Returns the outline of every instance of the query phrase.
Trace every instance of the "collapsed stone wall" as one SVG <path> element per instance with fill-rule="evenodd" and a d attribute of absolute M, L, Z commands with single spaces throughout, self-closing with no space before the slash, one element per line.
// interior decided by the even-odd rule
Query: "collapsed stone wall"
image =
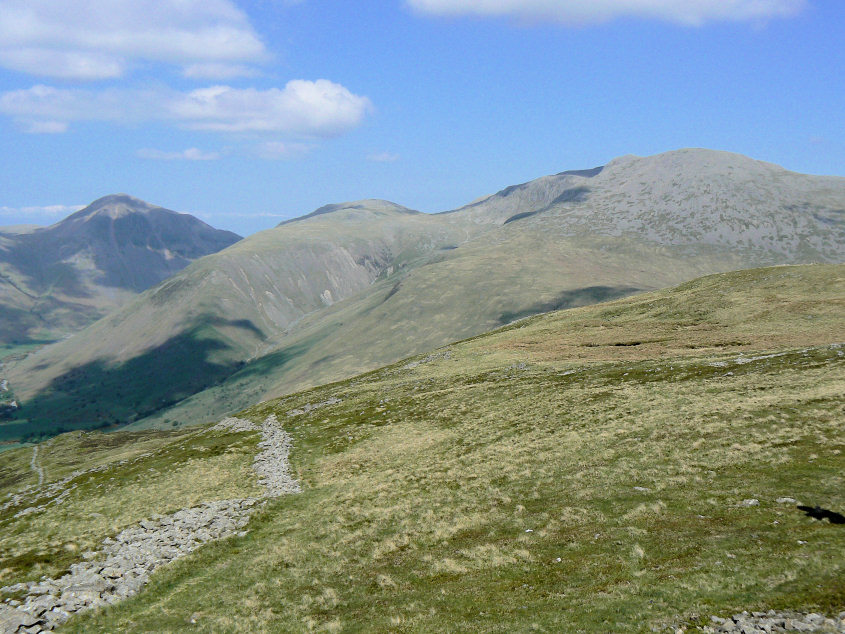
<path fill-rule="evenodd" d="M 24 596 L 21 600 L 9 600 L 0 606 L 0 634 L 17 634 L 50 631 L 64 623 L 75 613 L 115 603 L 139 592 L 157 569 L 192 552 L 205 543 L 234 536 L 242 536 L 251 514 L 265 499 L 300 492 L 299 483 L 291 476 L 288 461 L 292 438 L 279 425 L 275 415 L 271 415 L 259 427 L 250 421 L 234 418 L 226 418 L 213 428 L 230 431 L 262 431 L 261 450 L 254 459 L 253 467 L 264 490 L 262 497 L 212 501 L 167 515 L 156 515 L 124 530 L 113 538 L 104 539 L 101 550 L 83 553 L 84 561 L 73 564 L 68 573 L 57 579 L 44 578 L 40 581 L 15 584 L 0 588 L 3 592 Z"/>

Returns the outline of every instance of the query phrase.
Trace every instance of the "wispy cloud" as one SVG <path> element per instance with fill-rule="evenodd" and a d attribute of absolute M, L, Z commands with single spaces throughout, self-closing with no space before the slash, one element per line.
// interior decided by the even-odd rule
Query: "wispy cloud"
<path fill-rule="evenodd" d="M 225 217 L 238 218 L 287 218 L 291 216 L 287 214 L 268 212 L 196 212 L 191 214 L 201 218 L 208 218 L 208 219 Z"/>
<path fill-rule="evenodd" d="M 401 157 L 397 154 L 387 151 L 373 153 L 367 156 L 368 160 L 373 162 L 390 163 L 398 161 Z"/>
<path fill-rule="evenodd" d="M 313 144 L 296 142 L 270 141 L 259 143 L 254 149 L 255 153 L 259 158 L 270 160 L 277 160 L 288 159 L 298 157 L 308 153 L 314 148 Z"/>
<path fill-rule="evenodd" d="M 68 128 L 68 123 L 62 121 L 40 120 L 33 120 L 23 121 L 18 122 L 21 129 L 25 132 L 32 134 L 60 134 L 66 132 Z"/>
<path fill-rule="evenodd" d="M 199 64 L 191 64 L 183 69 L 183 76 L 188 78 L 202 80 L 227 80 L 242 77 L 254 77 L 260 74 L 258 70 L 252 67 L 241 64 L 211 63 L 203 63 Z"/>
<path fill-rule="evenodd" d="M 528 21 L 553 21 L 565 24 L 583 24 L 604 22 L 621 17 L 635 17 L 668 21 L 696 27 L 714 21 L 755 21 L 795 15 L 805 6 L 807 0 L 568 0 L 406 0 L 410 7 L 423 14 L 450 16 L 472 15 L 479 16 L 507 17 Z"/>
<path fill-rule="evenodd" d="M 130 67 L 140 62 L 160 62 L 197 68 L 197 65 L 219 64 L 218 71 L 226 66 L 261 62 L 269 57 L 266 48 L 245 14 L 230 0 L 86 0 L 82 2 L 58 2 L 54 0 L 0 0 L 0 66 L 32 75 L 80 80 L 109 79 L 124 76 Z"/>
<path fill-rule="evenodd" d="M 343 86 L 324 79 L 314 81 L 292 80 L 285 87 L 260 90 L 251 88 L 239 89 L 221 85 L 185 92 L 165 88 L 147 89 L 109 89 L 95 90 L 59 88 L 41 85 L 0 94 L 0 113 L 11 117 L 26 130 L 32 132 L 61 132 L 73 121 L 107 121 L 117 123 L 134 123 L 148 121 L 166 121 L 187 129 L 221 132 L 268 132 L 297 137 L 326 138 L 338 136 L 358 126 L 373 107 L 368 97 L 356 95 Z"/>
<path fill-rule="evenodd" d="M 215 152 L 204 152 L 196 148 L 191 148 L 181 151 L 165 151 L 149 148 L 138 149 L 137 155 L 141 158 L 155 160 L 173 161 L 176 160 L 199 161 L 208 161 L 220 159 L 222 154 Z"/>
<path fill-rule="evenodd" d="M 16 207 L 0 206 L 0 215 L 31 216 L 41 216 L 46 215 L 55 216 L 59 215 L 64 216 L 75 212 L 86 207 L 83 205 L 50 205 L 46 206 L 34 206 Z"/>

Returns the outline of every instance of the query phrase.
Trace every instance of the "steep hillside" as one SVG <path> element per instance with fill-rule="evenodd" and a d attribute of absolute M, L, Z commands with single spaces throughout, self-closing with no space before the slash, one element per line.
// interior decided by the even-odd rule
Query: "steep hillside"
<path fill-rule="evenodd" d="M 0 227 L 0 341 L 7 343 L 60 335 L 77 330 L 125 303 L 131 298 L 182 269 L 195 259 L 218 251 L 241 239 L 233 233 L 215 229 L 190 215 L 173 212 L 121 194 L 104 197 L 56 224 L 43 228 Z"/>
<path fill-rule="evenodd" d="M 535 317 L 344 381 L 257 405 L 238 415 L 260 423 L 273 414 L 292 437 L 291 464 L 303 492 L 268 501 L 246 527 L 247 533 L 200 549 L 161 569 L 135 598 L 70 620 L 66 631 L 177 631 L 191 626 L 210 631 L 595 631 L 648 632 L 710 623 L 741 611 L 794 610 L 833 616 L 845 609 L 843 585 L 845 445 L 841 431 L 845 400 L 845 264 L 753 269 L 701 278 L 672 289 Z M 28 487 L 17 502 L 0 510 L 0 554 L 0 585 L 58 575 L 74 560 L 75 548 L 97 548 L 98 541 L 162 512 L 164 525 L 180 506 L 255 495 L 256 479 L 246 468 L 257 434 L 204 428 L 190 430 L 72 434 L 0 455 L 0 494 Z M 189 472 L 204 473 L 195 490 L 177 485 Z M 57 535 L 54 512 L 66 519 Z M 47 509 L 20 513 L 37 502 Z"/>
<path fill-rule="evenodd" d="M 17 423 L 0 428 L 7 435 L 47 432 L 58 423 L 76 427 L 131 422 L 138 427 L 205 421 L 265 399 L 348 376 L 543 311 L 587 304 L 670 285 L 707 273 L 772 264 L 843 260 L 845 256 L 845 179 L 797 174 L 741 156 L 704 150 L 685 150 L 646 158 L 622 157 L 601 168 L 555 175 L 506 189 L 453 212 L 435 215 L 420 214 L 379 200 L 328 206 L 310 215 L 249 238 L 220 254 L 205 258 L 109 318 L 8 370 L 10 384 L 23 403 Z"/>

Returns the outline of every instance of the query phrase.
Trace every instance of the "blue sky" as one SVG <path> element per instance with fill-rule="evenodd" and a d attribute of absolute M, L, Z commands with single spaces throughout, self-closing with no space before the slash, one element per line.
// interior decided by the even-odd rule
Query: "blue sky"
<path fill-rule="evenodd" d="M 454 208 L 484 194 L 549 173 L 600 165 L 622 154 L 646 155 L 683 147 L 706 147 L 737 152 L 803 172 L 845 175 L 845 4 L 840 0 L 469 0 L 77 0 L 0 0 L 0 224 L 51 223 L 103 194 L 124 192 L 172 209 L 194 213 L 210 223 L 246 235 L 329 203 L 373 197 L 429 212 Z"/>

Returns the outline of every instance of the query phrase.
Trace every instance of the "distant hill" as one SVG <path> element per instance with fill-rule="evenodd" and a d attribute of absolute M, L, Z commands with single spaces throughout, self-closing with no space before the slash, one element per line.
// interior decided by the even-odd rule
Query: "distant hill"
<path fill-rule="evenodd" d="M 216 229 L 190 215 L 171 211 L 119 193 L 98 199 L 85 208 L 49 227 L 0 227 L 0 343 L 17 343 L 36 338 L 54 337 L 75 331 L 120 306 L 139 293 L 182 269 L 193 260 L 225 248 L 240 239 L 236 234 Z"/>
<path fill-rule="evenodd" d="M 588 304 L 671 285 L 705 274 L 767 265 L 845 261 L 845 178 L 802 175 L 742 156 L 707 150 L 682 150 L 650 157 L 621 157 L 600 168 L 565 172 L 507 188 L 454 211 L 433 215 L 416 213 L 393 203 L 369 200 L 322 207 L 318 212 L 249 237 L 221 253 L 205 257 L 69 340 L 47 348 L 8 370 L 6 376 L 22 405 L 15 423 L 0 427 L 0 433 L 45 432 L 61 424 L 67 428 L 130 423 L 139 427 L 201 422 L 275 396 L 346 377 L 540 312 Z"/>

